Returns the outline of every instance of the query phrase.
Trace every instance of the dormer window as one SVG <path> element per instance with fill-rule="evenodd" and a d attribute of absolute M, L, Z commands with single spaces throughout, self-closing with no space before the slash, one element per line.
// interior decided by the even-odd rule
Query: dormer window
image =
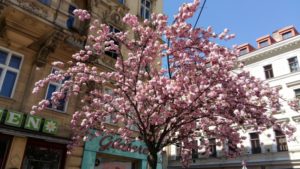
<path fill-rule="evenodd" d="M 268 46 L 269 44 L 268 40 L 264 40 L 264 41 L 259 42 L 259 47 L 262 48 Z"/>
<path fill-rule="evenodd" d="M 289 32 L 282 33 L 282 39 L 284 40 L 292 37 L 293 36 L 292 31 L 287 31 Z"/>
<path fill-rule="evenodd" d="M 246 47 L 239 50 L 239 54 L 242 55 L 249 53 L 248 52 L 247 48 Z"/>

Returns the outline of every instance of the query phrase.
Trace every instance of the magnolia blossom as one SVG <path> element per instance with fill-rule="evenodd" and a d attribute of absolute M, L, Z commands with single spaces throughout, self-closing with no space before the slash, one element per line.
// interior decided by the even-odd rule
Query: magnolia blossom
<path fill-rule="evenodd" d="M 128 14 L 123 18 L 123 22 L 127 24 L 128 30 L 124 32 L 114 33 L 110 32 L 108 26 L 101 24 L 96 19 L 91 23 L 87 46 L 72 56 L 73 60 L 65 64 L 56 61 L 54 65 L 64 66 L 64 71 L 57 72 L 36 83 L 33 93 L 37 93 L 51 81 L 64 81 L 61 90 L 53 93 L 51 100 L 52 104 L 57 104 L 61 98 L 76 95 L 81 99 L 81 109 L 74 112 L 71 123 L 74 134 L 73 143 L 70 147 L 74 146 L 82 140 L 87 140 L 97 136 L 102 132 L 120 135 L 126 141 L 139 140 L 144 141 L 149 150 L 148 161 L 150 166 L 155 169 L 157 161 L 157 155 L 163 148 L 172 144 L 176 144 L 182 146 L 182 164 L 188 167 L 193 149 L 204 149 L 208 151 L 209 143 L 206 137 L 213 137 L 217 139 L 218 146 L 226 144 L 232 148 L 223 150 L 229 156 L 235 156 L 240 152 L 235 145 L 242 144 L 245 138 L 240 135 L 238 131 L 246 126 L 261 131 L 271 127 L 278 126 L 271 115 L 272 111 L 279 111 L 280 105 L 278 91 L 252 76 L 246 70 L 234 74 L 232 70 L 238 65 L 242 67 L 237 61 L 238 53 L 236 48 L 231 49 L 214 43 L 219 40 L 227 40 L 234 37 L 227 28 L 219 34 L 215 33 L 211 27 L 205 28 L 195 28 L 185 21 L 193 16 L 199 4 L 199 0 L 194 0 L 194 2 L 182 5 L 172 24 L 167 25 L 167 16 L 160 14 L 152 14 L 151 19 L 140 23 L 136 16 Z M 114 71 L 101 73 L 95 65 L 104 55 L 105 51 L 113 51 L 118 54 Z M 43 100 L 32 108 L 32 113 L 40 111 L 50 104 L 49 100 Z M 74 14 L 82 20 L 90 18 L 90 14 L 84 10 L 75 10 Z M 156 63 L 168 55 L 169 69 L 159 68 Z M 120 125 L 120 128 L 110 128 L 105 125 L 109 118 L 115 123 Z M 286 124 L 282 130 L 288 134 L 292 134 L 294 129 Z M 103 86 L 114 86 L 112 93 L 106 93 Z M 201 145 L 195 145 L 195 138 L 203 138 Z M 169 41 L 169 45 L 162 43 L 161 37 L 165 37 Z M 124 49 L 127 53 L 122 53 L 120 47 Z M 136 38 L 129 38 L 133 33 Z M 96 135 L 92 129 L 97 129 Z"/>

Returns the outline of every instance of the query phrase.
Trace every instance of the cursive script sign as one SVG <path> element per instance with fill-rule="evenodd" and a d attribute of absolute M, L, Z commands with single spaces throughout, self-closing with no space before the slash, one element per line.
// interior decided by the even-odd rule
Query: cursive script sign
<path fill-rule="evenodd" d="M 102 151 L 110 149 L 110 148 L 119 150 L 127 152 L 134 152 L 142 154 L 148 154 L 148 150 L 145 146 L 139 145 L 134 145 L 134 142 L 129 143 L 125 143 L 120 137 L 115 137 L 111 135 L 105 135 L 107 136 L 103 136 L 99 141 L 99 151 Z"/>

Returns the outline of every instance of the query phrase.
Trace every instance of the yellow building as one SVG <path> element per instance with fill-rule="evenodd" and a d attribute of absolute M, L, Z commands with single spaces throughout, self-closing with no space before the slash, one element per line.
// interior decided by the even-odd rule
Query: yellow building
<path fill-rule="evenodd" d="M 71 55 L 77 51 L 85 45 L 88 31 L 88 23 L 79 22 L 72 13 L 74 9 L 79 8 L 86 9 L 92 12 L 92 17 L 97 18 L 102 22 L 111 26 L 115 30 L 126 30 L 120 19 L 128 12 L 139 16 L 141 19 L 148 18 L 151 12 L 162 12 L 162 0 L 90 0 L 86 1 L 74 0 L 0 0 L 0 169 L 41 169 L 45 168 L 58 169 L 77 169 L 87 167 L 82 165 L 84 147 L 76 147 L 71 156 L 66 154 L 66 146 L 69 142 L 72 134 L 70 128 L 70 121 L 72 114 L 78 107 L 79 99 L 73 97 L 66 100 L 62 100 L 58 106 L 51 105 L 41 113 L 34 116 L 30 116 L 31 107 L 39 101 L 50 97 L 52 92 L 59 89 L 62 84 L 58 83 L 50 82 L 39 95 L 33 95 L 32 90 L 35 82 L 45 77 L 57 69 L 51 66 L 51 62 L 57 60 L 65 62 L 71 59 Z M 104 71 L 110 71 L 113 67 L 116 56 L 112 53 L 105 56 L 97 65 Z M 95 166 L 89 166 L 90 169 Z"/>

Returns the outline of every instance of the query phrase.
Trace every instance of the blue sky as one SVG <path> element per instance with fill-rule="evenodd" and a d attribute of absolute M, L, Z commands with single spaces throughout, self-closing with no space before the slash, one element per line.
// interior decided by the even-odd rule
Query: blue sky
<path fill-rule="evenodd" d="M 221 32 L 224 28 L 228 28 L 231 32 L 236 34 L 236 38 L 224 44 L 230 47 L 234 44 L 240 44 L 249 42 L 256 48 L 256 39 L 264 35 L 270 34 L 274 31 L 289 25 L 295 25 L 300 33 L 300 14 L 299 10 L 300 4 L 300 0 L 207 0 L 203 11 L 197 26 L 203 27 L 212 26 L 216 32 Z M 173 15 L 177 12 L 180 5 L 185 2 L 190 2 L 193 0 L 164 0 L 164 13 L 168 15 L 170 22 L 173 18 Z M 194 24 L 197 16 L 196 14 L 190 22 Z M 205 1 L 201 0 L 201 5 Z"/>

